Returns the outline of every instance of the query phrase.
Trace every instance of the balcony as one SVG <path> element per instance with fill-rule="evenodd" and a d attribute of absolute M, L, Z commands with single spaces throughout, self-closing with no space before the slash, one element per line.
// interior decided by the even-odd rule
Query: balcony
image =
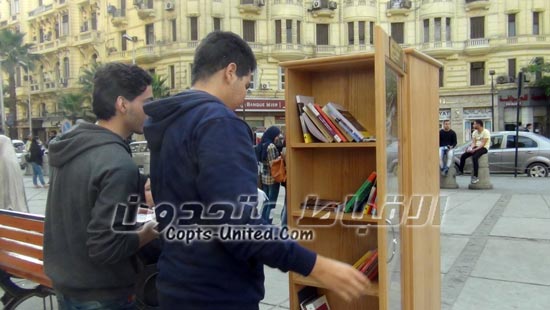
<path fill-rule="evenodd" d="M 7 20 L 3 20 L 5 21 L 0 22 L 0 27 L 4 27 L 8 25 L 8 21 Z"/>
<path fill-rule="evenodd" d="M 141 47 L 136 49 L 135 56 L 136 58 L 136 62 L 143 63 L 151 63 L 160 60 L 161 56 L 160 50 L 160 46 L 156 45 L 149 45 L 147 46 Z"/>
<path fill-rule="evenodd" d="M 296 0 L 274 0 L 271 9 L 271 13 L 274 18 L 278 18 L 285 19 L 289 16 L 301 16 L 303 13 L 303 2 Z"/>
<path fill-rule="evenodd" d="M 337 8 L 338 4 L 336 1 L 322 0 L 316 0 L 314 1 L 313 1 L 310 9 L 308 9 L 314 17 L 327 17 L 331 18 L 335 16 L 335 12 Z"/>
<path fill-rule="evenodd" d="M 472 39 L 465 41 L 465 48 L 464 50 L 467 55 L 477 55 L 486 54 L 489 50 L 490 46 L 489 43 L 489 39 L 485 38 L 475 38 L 477 39 Z"/>
<path fill-rule="evenodd" d="M 238 7 L 240 13 L 243 14 L 251 14 L 249 13 L 257 14 L 261 14 L 262 7 L 266 5 L 264 0 L 240 0 L 240 4 Z"/>
<path fill-rule="evenodd" d="M 142 3 L 138 3 L 137 12 L 140 19 L 144 19 L 153 18 L 155 17 L 155 11 L 153 6 L 148 6 L 147 3 L 143 2 Z"/>
<path fill-rule="evenodd" d="M 539 49 L 546 50 L 550 48 L 550 37 L 545 35 L 521 35 L 523 36 L 511 37 L 503 37 L 492 39 L 490 43 L 491 48 L 492 48 L 504 51 L 518 50 L 535 49 Z"/>
<path fill-rule="evenodd" d="M 328 56 L 335 55 L 335 46 L 327 45 L 316 45 L 318 46 L 314 46 L 314 50 L 313 51 L 315 56 Z"/>
<path fill-rule="evenodd" d="M 52 10 L 53 8 L 53 4 L 48 4 L 50 5 L 42 5 L 28 13 L 29 17 L 29 19 L 33 18 L 41 14 Z"/>
<path fill-rule="evenodd" d="M 304 52 L 303 46 L 300 44 L 295 44 L 290 43 L 286 44 L 275 44 L 272 49 L 271 54 L 272 57 L 280 61 L 284 61 L 293 60 L 303 59 L 306 55 Z"/>
<path fill-rule="evenodd" d="M 375 51 L 373 45 L 369 44 L 360 44 L 358 45 L 349 45 L 347 48 L 347 52 L 350 53 L 359 53 Z"/>
<path fill-rule="evenodd" d="M 91 31 L 87 32 L 81 33 L 79 35 L 74 37 L 74 44 L 77 45 L 81 45 L 85 44 L 96 43 L 99 39 L 100 33 L 96 31 Z"/>
<path fill-rule="evenodd" d="M 488 0 L 465 0 L 465 10 L 467 11 L 478 10 L 483 9 L 488 10 L 490 6 L 490 1 Z"/>
<path fill-rule="evenodd" d="M 387 3 L 387 9 L 386 14 L 388 17 L 396 15 L 401 15 L 408 16 L 408 15 L 412 10 L 412 3 L 411 1 L 401 0 L 391 0 L 391 1 Z"/>
<path fill-rule="evenodd" d="M 423 43 L 421 46 L 421 51 L 431 56 L 444 57 L 449 56 L 461 51 L 465 47 L 461 42 L 443 41 L 436 42 Z"/>
<path fill-rule="evenodd" d="M 263 44 L 261 43 L 251 42 L 247 42 L 255 55 L 257 57 L 263 54 Z"/>
<path fill-rule="evenodd" d="M 53 41 L 45 41 L 42 43 L 34 44 L 30 50 L 32 53 L 43 54 L 53 52 L 57 50 L 57 42 Z"/>
<path fill-rule="evenodd" d="M 116 27 L 122 27 L 127 25 L 128 23 L 128 19 L 127 19 L 125 10 L 118 9 L 114 9 L 111 14 L 112 16 L 111 23 Z"/>

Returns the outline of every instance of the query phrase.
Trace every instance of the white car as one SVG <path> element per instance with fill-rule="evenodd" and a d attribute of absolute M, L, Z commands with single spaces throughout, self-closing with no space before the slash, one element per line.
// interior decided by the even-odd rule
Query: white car
<path fill-rule="evenodd" d="M 20 165 L 21 169 L 25 169 L 27 164 L 25 159 L 24 157 L 27 153 L 25 149 L 25 143 L 21 140 L 12 140 L 12 143 L 14 147 L 18 161 Z"/>

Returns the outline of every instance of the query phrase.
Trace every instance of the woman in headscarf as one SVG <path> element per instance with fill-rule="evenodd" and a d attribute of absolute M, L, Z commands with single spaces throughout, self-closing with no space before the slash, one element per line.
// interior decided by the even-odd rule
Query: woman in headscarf
<path fill-rule="evenodd" d="M 43 159 L 44 151 L 38 141 L 38 137 L 33 137 L 32 142 L 30 148 L 30 163 L 32 164 L 33 172 L 33 183 L 36 188 L 40 188 L 37 182 L 37 178 L 39 179 L 43 187 L 48 187 L 44 180 L 42 167 L 43 163 Z"/>
<path fill-rule="evenodd" d="M 279 157 L 280 152 L 277 146 L 281 132 L 279 128 L 275 126 L 270 126 L 264 133 L 260 142 L 260 149 L 261 177 L 262 189 L 267 195 L 269 200 L 264 205 L 262 209 L 262 218 L 268 222 L 271 223 L 269 216 L 271 209 L 275 208 L 280 186 L 280 183 L 275 182 L 275 181 L 271 175 L 271 171 L 270 167 L 272 161 Z"/>
<path fill-rule="evenodd" d="M 0 209 L 5 209 L 23 212 L 28 212 L 28 208 L 24 188 L 23 177 L 14 148 L 10 139 L 4 135 L 0 135 Z"/>

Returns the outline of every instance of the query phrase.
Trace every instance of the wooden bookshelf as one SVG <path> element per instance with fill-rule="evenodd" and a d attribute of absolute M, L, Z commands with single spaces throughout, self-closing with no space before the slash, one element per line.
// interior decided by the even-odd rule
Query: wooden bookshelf
<path fill-rule="evenodd" d="M 378 281 L 365 288 L 365 297 L 348 303 L 313 280 L 290 273 L 290 309 L 300 309 L 296 293 L 305 286 L 317 287 L 320 294 L 325 294 L 332 310 L 372 310 L 407 309 L 428 310 L 440 308 L 439 216 L 438 126 L 438 78 L 440 63 L 412 49 L 402 50 L 377 26 L 375 32 L 375 52 L 286 62 L 281 64 L 285 69 L 286 84 L 287 174 L 288 224 L 294 228 L 315 230 L 315 240 L 301 242 L 304 246 L 322 255 L 353 265 L 367 251 L 377 248 L 379 255 Z M 349 143 L 304 143 L 296 102 L 296 95 L 312 96 L 320 106 L 332 101 L 343 106 L 376 138 L 375 142 Z M 343 202 L 347 196 L 353 195 L 373 171 L 377 172 L 377 203 L 379 212 L 378 216 L 345 214 L 333 212 L 317 212 L 301 209 L 300 204 L 309 196 Z M 412 199 L 413 193 L 431 196 L 431 200 Z M 399 169 L 393 169 L 396 162 Z"/>

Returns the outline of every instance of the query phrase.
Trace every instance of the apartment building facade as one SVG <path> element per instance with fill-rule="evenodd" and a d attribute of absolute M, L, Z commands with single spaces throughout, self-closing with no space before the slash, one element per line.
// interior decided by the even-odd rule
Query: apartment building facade
<path fill-rule="evenodd" d="M 261 128 L 284 123 L 284 99 L 285 76 L 278 63 L 282 61 L 373 51 L 372 41 L 373 25 L 381 25 L 400 45 L 419 49 L 444 63 L 440 80 L 440 120 L 450 119 L 460 141 L 468 141 L 473 119 L 483 119 L 489 129 L 509 129 L 515 121 L 516 76 L 520 69 L 534 62 L 548 60 L 550 55 L 550 0 L 343 0 L 185 0 L 0 0 L 0 28 L 8 28 L 25 33 L 26 42 L 34 44 L 33 52 L 44 56 L 28 79 L 23 68 L 17 71 L 19 110 L 17 121 L 20 137 L 28 132 L 27 100 L 30 92 L 33 132 L 40 133 L 60 126 L 58 99 L 61 92 L 75 91 L 79 89 L 78 78 L 94 62 L 120 61 L 130 63 L 134 61 L 145 69 L 165 77 L 172 94 L 190 88 L 193 53 L 201 38 L 213 30 L 232 31 L 242 36 L 250 45 L 258 60 L 258 67 L 244 105 L 237 112 L 253 127 Z M 520 111 L 523 124 L 532 123 L 542 133 L 549 135 L 548 99 L 536 89 L 526 89 Z"/>

